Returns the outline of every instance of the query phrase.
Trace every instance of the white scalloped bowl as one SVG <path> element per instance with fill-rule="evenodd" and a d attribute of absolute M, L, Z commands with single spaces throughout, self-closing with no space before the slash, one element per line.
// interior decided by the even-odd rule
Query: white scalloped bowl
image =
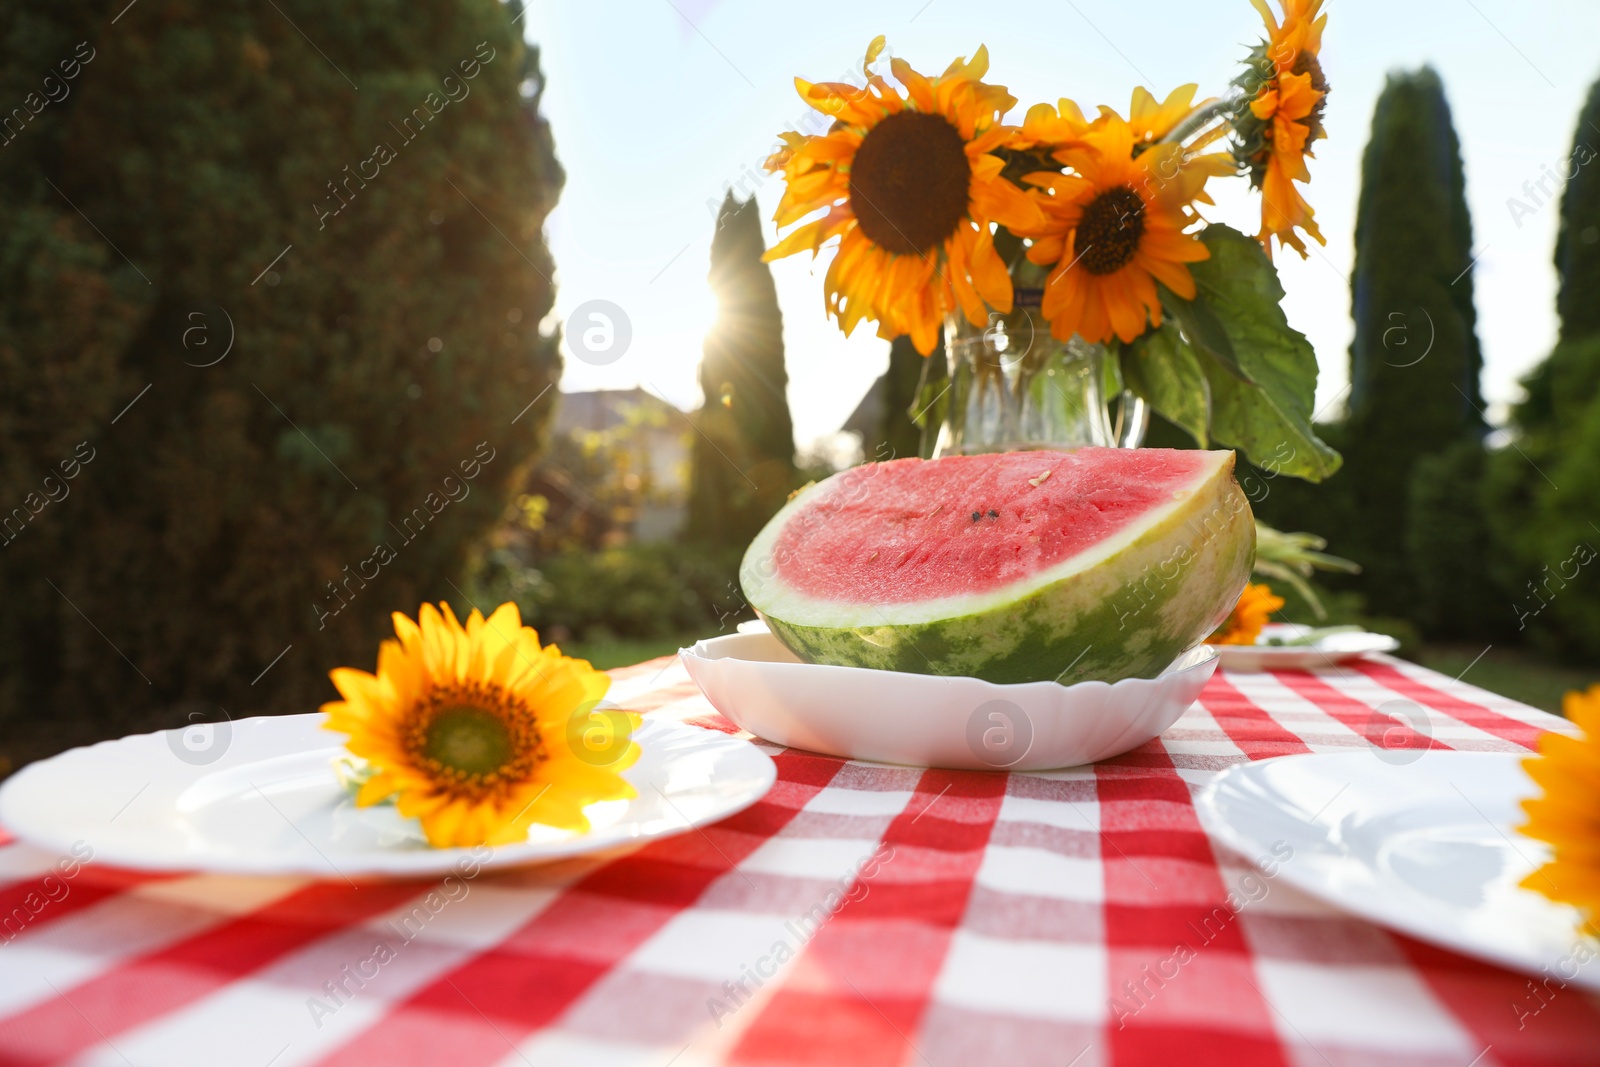
<path fill-rule="evenodd" d="M 746 631 L 701 641 L 679 653 L 691 677 L 721 715 L 751 733 L 786 746 L 849 758 L 915 766 L 984 770 L 1042 770 L 1086 764 L 1125 753 L 1158 736 L 1187 711 L 1217 667 L 1217 652 L 1206 644 L 1183 653 L 1158 678 L 1083 682 L 1064 687 L 1049 681 L 1002 685 L 968 677 L 948 677 L 803 663 L 769 633 L 752 626 Z"/>

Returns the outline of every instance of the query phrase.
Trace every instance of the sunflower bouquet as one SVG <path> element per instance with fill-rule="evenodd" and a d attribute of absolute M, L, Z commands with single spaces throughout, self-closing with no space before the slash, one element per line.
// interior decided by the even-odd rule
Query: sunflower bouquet
<path fill-rule="evenodd" d="M 930 78 L 895 56 L 882 74 L 883 36 L 869 44 L 863 66 L 864 85 L 796 80 L 801 98 L 834 121 L 824 134 L 785 133 L 766 167 L 786 180 L 774 220 L 789 231 L 766 258 L 832 250 L 824 284 L 826 309 L 847 335 L 868 320 L 886 340 L 908 335 L 919 353 L 932 355 L 941 334 L 989 328 L 1024 301 L 1037 306 L 1055 341 L 1103 352 L 1098 375 L 1105 396 L 1124 396 L 1154 410 L 1207 446 L 1220 441 L 1292 475 L 1318 481 L 1337 470 L 1341 458 L 1315 435 L 1311 420 L 1317 360 L 1306 338 L 1289 326 L 1279 305 L 1283 292 L 1270 257 L 1276 245 L 1306 255 L 1305 237 L 1323 241 L 1302 189 L 1328 89 L 1318 58 L 1325 19 L 1320 0 L 1282 0 L 1281 18 L 1262 0 L 1252 0 L 1268 30 L 1225 97 L 1195 101 L 1198 85 L 1183 85 L 1161 99 L 1143 87 L 1135 89 L 1126 116 L 1105 105 L 1091 118 L 1071 99 L 1030 107 L 1019 126 L 1004 121 L 1018 101 L 1003 86 L 989 83 L 986 48 Z M 1208 180 L 1245 176 L 1261 197 L 1261 224 L 1254 238 L 1202 217 Z M 929 360 L 920 412 L 940 420 L 937 360 Z"/>

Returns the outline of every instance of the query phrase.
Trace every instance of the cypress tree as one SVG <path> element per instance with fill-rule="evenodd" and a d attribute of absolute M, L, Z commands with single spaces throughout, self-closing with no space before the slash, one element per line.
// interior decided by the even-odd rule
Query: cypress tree
<path fill-rule="evenodd" d="M 1592 507 L 1600 477 L 1595 448 L 1600 439 L 1600 303 L 1595 300 L 1600 275 L 1600 81 L 1591 87 L 1577 121 L 1569 160 L 1549 173 L 1567 182 L 1561 198 L 1555 261 L 1559 277 L 1557 308 L 1560 319 L 1560 339 L 1548 357 L 1523 380 L 1526 396 L 1512 411 L 1517 446 L 1491 454 L 1486 479 L 1487 514 L 1494 529 L 1497 549 L 1493 565 L 1507 593 L 1505 614 L 1520 637 L 1581 662 L 1593 662 L 1600 653 L 1600 569 L 1581 561 L 1600 545 Z M 1548 185 L 1534 190 L 1549 196 Z"/>
<path fill-rule="evenodd" d="M 1416 591 L 1405 552 L 1409 488 L 1417 461 L 1466 437 L 1481 438 L 1485 429 L 1479 383 L 1482 358 L 1475 332 L 1471 236 L 1459 147 L 1441 82 L 1431 67 L 1416 72 L 1391 74 L 1378 101 L 1363 162 L 1352 283 L 1354 321 L 1345 480 L 1352 499 L 1348 530 L 1328 530 L 1330 538 L 1365 568 L 1361 583 L 1375 611 L 1408 613 Z"/>
<path fill-rule="evenodd" d="M 743 547 L 782 504 L 795 481 L 793 428 L 787 398 L 781 315 L 770 269 L 761 259 L 765 247 L 755 198 L 740 202 L 729 191 L 720 210 L 712 243 L 709 282 L 718 302 L 718 319 L 704 342 L 699 378 L 706 401 L 695 419 L 698 432 L 693 446 L 689 527 L 689 536 L 704 543 Z"/>
<path fill-rule="evenodd" d="M 1561 200 L 1559 227 L 1554 257 L 1559 276 L 1557 308 L 1561 323 L 1560 334 L 1562 341 L 1576 340 L 1600 331 L 1600 211 L 1600 160 L 1600 80 L 1591 86 L 1575 129 L 1572 151 L 1565 165 L 1566 184 Z"/>
<path fill-rule="evenodd" d="M 946 360 L 941 341 L 930 357 L 924 357 L 918 353 L 909 336 L 901 336 L 891 342 L 888 367 L 871 388 L 878 392 L 881 403 L 876 423 L 864 437 L 862 444 L 864 462 L 873 462 L 918 456 L 923 430 L 912 420 L 912 411 L 919 408 L 918 395 L 924 371 L 925 359 Z"/>
<path fill-rule="evenodd" d="M 552 404 L 528 405 L 560 372 L 554 341 L 537 330 L 552 305 L 551 264 L 539 231 L 563 180 L 538 108 L 542 78 L 507 9 L 493 0 L 415 3 L 400 20 L 385 0 L 198 6 L 179 0 L 66 0 L 48 5 L 0 5 L 0 105 L 27 108 L 0 136 L 0 323 L 0 514 L 13 520 L 0 543 L 0 737 L 13 764 L 74 741 L 227 716 L 311 710 L 334 695 L 326 673 L 337 665 L 370 666 L 390 612 L 449 597 L 475 539 L 501 516 L 509 479 L 534 451 Z"/>
<path fill-rule="evenodd" d="M 1547 180 L 1564 181 L 1554 259 L 1558 274 L 1557 310 L 1560 321 L 1559 342 L 1551 354 L 1524 379 L 1525 397 L 1514 412 L 1514 424 L 1526 433 L 1553 427 L 1557 406 L 1556 391 L 1563 391 L 1563 402 L 1571 403 L 1575 387 L 1586 400 L 1600 384 L 1600 367 L 1595 367 L 1587 340 L 1600 332 L 1600 221 L 1600 110 L 1600 80 L 1591 86 L 1577 122 L 1570 155 L 1561 167 L 1541 174 L 1542 185 L 1531 181 L 1521 196 L 1513 198 L 1512 209 L 1518 218 L 1543 206 L 1551 192 Z"/>

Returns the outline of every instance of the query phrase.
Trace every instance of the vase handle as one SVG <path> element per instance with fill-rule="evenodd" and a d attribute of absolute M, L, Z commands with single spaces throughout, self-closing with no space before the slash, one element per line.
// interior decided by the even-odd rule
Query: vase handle
<path fill-rule="evenodd" d="M 1136 448 L 1141 446 L 1149 424 L 1150 410 L 1145 401 L 1130 391 L 1124 391 L 1122 395 L 1121 412 L 1119 416 L 1116 437 L 1116 446 L 1122 448 Z"/>

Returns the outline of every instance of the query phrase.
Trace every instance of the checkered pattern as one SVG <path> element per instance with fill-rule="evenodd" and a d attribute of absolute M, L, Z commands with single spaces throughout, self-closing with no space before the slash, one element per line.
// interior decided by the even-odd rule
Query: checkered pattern
<path fill-rule="evenodd" d="M 55 859 L 16 843 L 0 847 L 0 916 L 22 908 L 31 919 L 0 951 L 0 1064 L 479 1065 L 762 1064 L 1093 1067 L 1106 1064 L 1438 1065 L 1442 1067 L 1600 1064 L 1600 1000 L 1438 950 L 1341 914 L 1261 875 L 1201 832 L 1191 795 L 1217 771 L 1245 759 L 1364 746 L 1388 725 L 1373 710 L 1402 698 L 1426 707 L 1436 747 L 1521 752 L 1561 720 L 1398 660 L 1380 659 L 1335 671 L 1216 676 L 1193 709 L 1161 739 L 1094 767 L 1010 776 L 859 764 L 771 746 L 779 781 L 763 801 L 732 819 L 613 859 L 482 875 L 380 966 L 365 965 L 380 938 L 398 944 L 387 922 L 423 904 L 432 886 L 118 872 L 90 863 L 43 901 L 44 874 Z M 670 658 L 615 672 L 614 694 L 625 706 L 731 733 Z"/>

